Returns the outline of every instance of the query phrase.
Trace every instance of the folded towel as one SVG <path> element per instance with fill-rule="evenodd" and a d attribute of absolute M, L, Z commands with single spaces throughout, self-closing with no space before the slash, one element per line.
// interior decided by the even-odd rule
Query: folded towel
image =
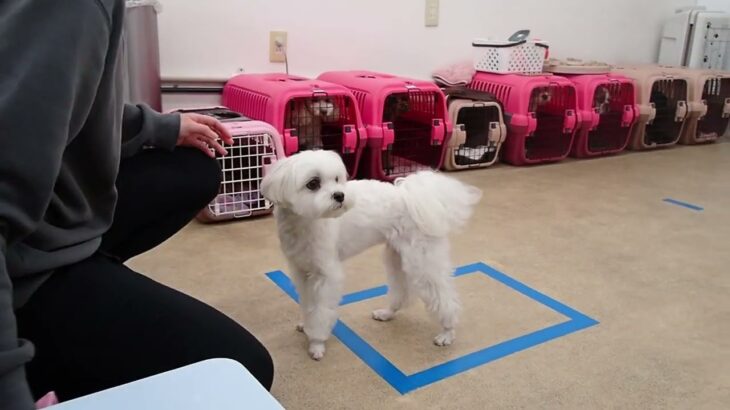
<path fill-rule="evenodd" d="M 465 60 L 437 69 L 432 73 L 432 77 L 439 85 L 444 86 L 467 85 L 471 82 L 475 72 L 472 60 Z"/>

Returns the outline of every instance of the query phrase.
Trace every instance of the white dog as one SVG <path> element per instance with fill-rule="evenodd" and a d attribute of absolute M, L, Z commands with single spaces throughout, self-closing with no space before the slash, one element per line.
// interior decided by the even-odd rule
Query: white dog
<path fill-rule="evenodd" d="M 325 342 L 329 337 L 338 317 L 337 308 L 342 297 L 344 277 L 342 262 L 377 244 L 385 243 L 385 268 L 388 278 L 389 306 L 372 312 L 373 319 L 387 322 L 402 308 L 412 292 L 422 299 L 427 310 L 436 316 L 442 329 L 434 340 L 435 345 L 446 346 L 453 342 L 460 308 L 459 299 L 453 285 L 448 233 L 464 225 L 481 197 L 481 191 L 439 173 L 421 172 L 396 181 L 395 185 L 372 180 L 347 181 L 346 168 L 338 155 L 330 151 L 305 151 L 291 157 L 278 161 L 266 175 L 261 186 L 262 194 L 275 205 L 275 213 L 282 250 L 288 261 L 300 299 L 303 321 L 297 328 L 308 336 L 310 357 L 318 361 L 325 354 Z"/>

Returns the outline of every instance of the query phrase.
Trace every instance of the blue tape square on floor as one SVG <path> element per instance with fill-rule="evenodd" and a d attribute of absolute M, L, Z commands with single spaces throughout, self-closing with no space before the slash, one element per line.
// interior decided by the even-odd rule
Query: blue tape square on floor
<path fill-rule="evenodd" d="M 554 299 L 531 288 L 484 263 L 475 263 L 457 268 L 454 273 L 455 277 L 471 274 L 482 274 L 497 281 L 568 318 L 568 320 L 479 350 L 409 375 L 405 374 L 343 322 L 339 319 L 334 328 L 333 334 L 369 367 L 401 394 L 405 394 L 428 385 L 518 352 L 595 325 L 599 322 L 576 310 Z M 343 297 L 341 305 L 347 305 L 382 296 L 387 293 L 387 286 L 380 286 L 348 294 Z M 273 271 L 265 275 L 298 304 L 298 296 L 290 278 L 283 271 Z"/>

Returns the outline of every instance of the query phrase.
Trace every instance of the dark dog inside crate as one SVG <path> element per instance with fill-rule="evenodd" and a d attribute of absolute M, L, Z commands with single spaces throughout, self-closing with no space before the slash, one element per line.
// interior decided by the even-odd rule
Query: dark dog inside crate
<path fill-rule="evenodd" d="M 497 154 L 497 144 L 489 140 L 490 128 L 490 124 L 495 123 L 499 123 L 499 111 L 497 107 L 492 106 L 480 105 L 478 103 L 470 107 L 464 107 L 459 110 L 456 123 L 464 125 L 466 136 L 466 140 L 464 144 L 460 145 L 455 154 L 455 162 L 459 165 L 473 165 L 492 162 Z"/>
<path fill-rule="evenodd" d="M 723 112 L 728 99 L 730 99 L 730 78 L 714 78 L 705 82 L 702 98 L 707 102 L 707 112 L 703 120 L 699 121 L 698 126 L 698 132 L 700 137 L 713 135 L 722 136 L 726 131 L 730 122 L 730 116 L 723 117 Z"/>
<path fill-rule="evenodd" d="M 628 137 L 629 128 L 622 125 L 625 106 L 631 105 L 634 89 L 629 85 L 615 82 L 598 85 L 594 93 L 593 106 L 594 111 L 600 114 L 600 120 L 596 129 L 589 132 L 588 141 L 588 149 L 593 152 L 609 151 L 621 149 L 625 144 Z"/>
<path fill-rule="evenodd" d="M 332 150 L 342 152 L 342 138 L 343 126 L 347 124 L 354 124 L 354 107 L 350 99 L 340 96 L 314 96 L 293 99 L 288 103 L 285 121 L 285 128 L 296 129 L 299 142 L 299 151 L 318 149 Z"/>
<path fill-rule="evenodd" d="M 644 145 L 663 144 L 668 144 L 678 139 L 683 123 L 677 120 L 676 116 L 679 102 L 682 101 L 686 103 L 687 97 L 687 84 L 686 80 L 667 79 L 654 82 L 650 97 L 650 102 L 654 104 L 656 111 L 656 115 L 652 123 L 647 125 L 644 140 Z"/>
<path fill-rule="evenodd" d="M 432 169 L 438 165 L 441 153 L 441 147 L 431 145 L 431 132 L 434 119 L 443 119 L 444 113 L 439 108 L 440 100 L 436 93 L 414 91 L 410 92 L 390 94 L 385 100 L 382 119 L 384 123 L 392 123 L 394 132 L 394 142 L 392 148 L 382 153 L 382 164 L 386 175 L 407 175 L 421 170 Z"/>
<path fill-rule="evenodd" d="M 274 151 L 270 139 L 267 135 L 246 135 L 244 136 L 234 136 L 234 144 L 227 148 L 229 154 L 224 157 L 218 157 L 223 176 L 219 195 L 211 206 L 214 213 L 219 214 L 246 214 L 253 211 L 267 209 L 267 203 L 259 191 L 260 182 L 263 177 L 263 166 L 269 164 L 274 155 Z"/>
<path fill-rule="evenodd" d="M 527 159 L 537 160 L 565 156 L 570 149 L 572 138 L 572 131 L 565 133 L 564 126 L 566 109 L 575 109 L 574 105 L 575 97 L 573 88 L 554 85 L 546 87 L 537 87 L 532 90 L 529 107 L 529 111 L 534 112 L 537 123 L 537 127 L 532 136 L 528 136 L 525 140 L 525 155 Z"/>

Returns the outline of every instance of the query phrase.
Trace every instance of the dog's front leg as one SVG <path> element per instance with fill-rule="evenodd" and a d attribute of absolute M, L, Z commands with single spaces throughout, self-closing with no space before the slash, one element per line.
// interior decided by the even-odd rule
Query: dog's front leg
<path fill-rule="evenodd" d="M 308 295 L 308 305 L 304 314 L 304 332 L 307 336 L 309 341 L 309 353 L 313 360 L 319 360 L 324 356 L 326 340 L 330 337 L 332 330 L 338 318 L 337 309 L 342 296 L 343 273 L 338 265 L 318 273 L 310 275 L 305 279 L 304 287 Z"/>

